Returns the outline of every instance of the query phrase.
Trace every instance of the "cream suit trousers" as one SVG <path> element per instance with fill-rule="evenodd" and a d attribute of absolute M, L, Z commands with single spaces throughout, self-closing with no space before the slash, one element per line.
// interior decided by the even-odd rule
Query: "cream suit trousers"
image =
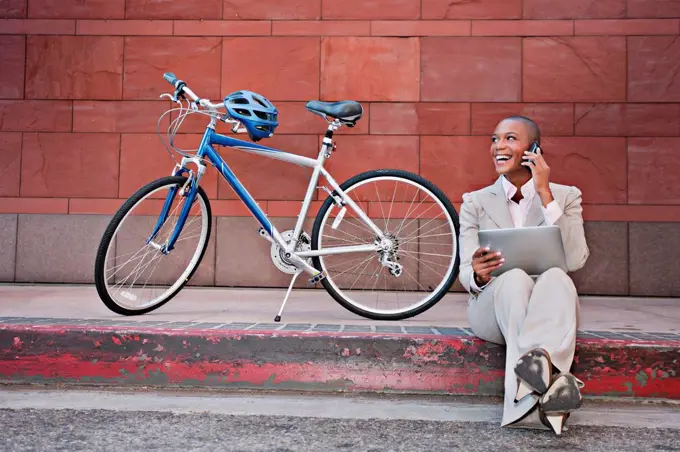
<path fill-rule="evenodd" d="M 569 372 L 574 357 L 576 336 L 579 316 L 579 301 L 576 289 L 570 277 L 562 269 L 554 268 L 545 272 L 535 280 L 522 270 L 512 269 L 492 280 L 476 298 L 471 299 L 468 305 L 468 318 L 470 326 L 477 337 L 498 344 L 506 344 L 505 386 L 502 427 L 521 418 L 535 406 L 539 399 L 538 395 L 532 394 L 515 403 L 514 399 L 517 389 L 517 379 L 514 372 L 514 367 L 520 356 L 535 347 L 541 347 L 547 350 L 557 371 Z"/>

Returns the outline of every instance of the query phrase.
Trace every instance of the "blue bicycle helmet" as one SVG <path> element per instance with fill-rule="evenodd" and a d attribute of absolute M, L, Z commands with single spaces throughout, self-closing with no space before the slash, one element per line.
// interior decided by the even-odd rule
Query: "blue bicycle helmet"
<path fill-rule="evenodd" d="M 247 130 L 251 140 L 256 141 L 272 136 L 278 124 L 278 112 L 276 107 L 265 97 L 251 91 L 245 90 L 241 90 L 229 94 L 224 100 L 224 104 L 230 116 L 234 119 L 240 121 Z"/>

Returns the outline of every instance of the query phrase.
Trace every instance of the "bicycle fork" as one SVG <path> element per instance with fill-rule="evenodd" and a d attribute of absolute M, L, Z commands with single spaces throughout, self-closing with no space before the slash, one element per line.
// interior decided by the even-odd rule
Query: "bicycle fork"
<path fill-rule="evenodd" d="M 188 173 L 188 178 L 185 184 L 181 188 L 174 186 L 170 188 L 165 200 L 158 220 L 151 234 L 146 240 L 146 244 L 158 249 L 165 255 L 169 254 L 174 248 L 176 242 L 186 222 L 190 210 L 196 198 L 200 180 L 207 167 L 197 158 L 184 158 L 181 165 L 176 165 L 173 171 L 173 176 L 180 176 Z M 165 244 L 160 244 L 153 242 L 160 230 L 167 220 L 170 211 L 174 203 L 175 198 L 179 191 L 179 195 L 185 197 L 185 203 L 179 215 L 177 222 L 169 239 Z M 186 167 L 187 162 L 192 162 L 196 164 L 198 168 L 196 177 Z"/>

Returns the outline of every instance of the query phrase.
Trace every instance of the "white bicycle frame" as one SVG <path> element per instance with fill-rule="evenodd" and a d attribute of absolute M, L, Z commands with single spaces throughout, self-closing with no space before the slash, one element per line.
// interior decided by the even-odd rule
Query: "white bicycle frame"
<path fill-rule="evenodd" d="M 330 156 L 334 147 L 332 138 L 324 137 L 317 159 L 310 158 L 270 148 L 264 150 L 262 145 L 256 147 L 248 143 L 229 146 L 245 152 L 302 166 L 309 167 L 313 169 L 302 205 L 295 226 L 292 239 L 290 243 L 285 242 L 276 228 L 272 223 L 272 239 L 289 253 L 302 257 L 309 257 L 356 252 L 378 251 L 380 248 L 377 244 L 369 245 L 340 246 L 318 250 L 300 251 L 295 253 L 294 249 L 302 231 L 302 227 L 310 207 L 314 193 L 317 188 L 325 188 L 330 197 L 333 193 L 325 187 L 316 186 L 322 174 L 332 188 L 339 196 L 341 200 L 336 200 L 336 204 L 340 201 L 351 208 L 356 214 L 376 235 L 380 239 L 385 238 L 383 233 L 356 202 L 349 197 L 330 174 L 323 166 L 325 162 Z M 336 131 L 341 124 L 336 120 L 329 124 L 328 130 Z"/>

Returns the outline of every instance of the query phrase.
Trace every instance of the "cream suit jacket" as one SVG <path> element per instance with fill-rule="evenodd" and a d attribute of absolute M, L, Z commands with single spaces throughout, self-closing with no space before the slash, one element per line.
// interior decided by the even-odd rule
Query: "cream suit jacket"
<path fill-rule="evenodd" d="M 464 194 L 459 216 L 460 222 L 460 256 L 461 260 L 459 278 L 462 285 L 471 295 L 471 300 L 479 294 L 470 287 L 470 279 L 473 272 L 472 265 L 472 256 L 479 247 L 478 230 L 486 229 L 514 228 L 514 226 L 500 176 L 494 184 L 479 190 Z M 582 194 L 578 187 L 549 183 L 554 198 L 564 213 L 555 223 L 560 229 L 566 255 L 568 271 L 572 272 L 583 267 L 589 255 L 589 250 L 585 238 L 582 214 Z M 540 196 L 535 196 L 524 221 L 524 226 L 540 226 L 544 224 L 544 218 L 541 208 Z"/>

